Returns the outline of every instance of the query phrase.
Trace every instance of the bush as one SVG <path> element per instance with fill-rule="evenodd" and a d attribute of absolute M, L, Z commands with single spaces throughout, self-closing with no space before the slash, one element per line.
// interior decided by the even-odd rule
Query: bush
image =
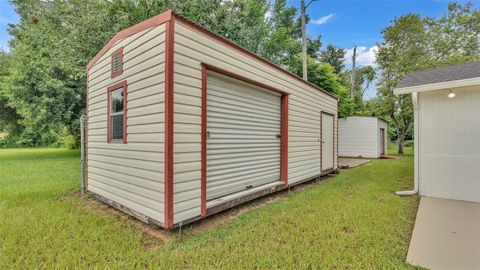
<path fill-rule="evenodd" d="M 413 147 L 414 146 L 414 142 L 410 140 L 408 141 L 404 141 L 404 147 Z"/>
<path fill-rule="evenodd" d="M 15 143 L 13 142 L 9 136 L 5 136 L 5 137 L 0 138 L 0 148 L 13 148 L 15 147 Z"/>
<path fill-rule="evenodd" d="M 79 147 L 79 143 L 77 139 L 77 136 L 75 136 L 71 134 L 69 134 L 63 138 L 63 147 L 67 149 L 78 149 Z"/>

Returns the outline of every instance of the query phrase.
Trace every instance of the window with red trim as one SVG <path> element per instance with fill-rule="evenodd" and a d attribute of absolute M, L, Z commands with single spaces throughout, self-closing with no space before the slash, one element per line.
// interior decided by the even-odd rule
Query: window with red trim
<path fill-rule="evenodd" d="M 123 73 L 123 47 L 121 47 L 114 52 L 112 53 L 111 60 L 111 78 L 113 78 L 119 76 Z"/>
<path fill-rule="evenodd" d="M 126 118 L 127 108 L 127 85 L 125 81 L 115 85 L 108 88 L 108 97 L 107 112 L 108 116 L 107 123 L 107 134 L 108 138 L 107 139 L 108 143 L 113 142 L 121 142 L 126 143 L 126 124 L 127 116 Z"/>

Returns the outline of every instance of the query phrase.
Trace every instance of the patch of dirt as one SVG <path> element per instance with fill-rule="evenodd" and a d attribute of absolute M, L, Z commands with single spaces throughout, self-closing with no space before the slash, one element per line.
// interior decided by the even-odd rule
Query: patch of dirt
<path fill-rule="evenodd" d="M 169 231 L 154 225 L 149 225 L 121 211 L 98 200 L 92 194 L 87 194 L 82 198 L 79 192 L 74 193 L 64 196 L 60 200 L 64 201 L 73 200 L 77 201 L 76 206 L 90 213 L 97 215 L 113 217 L 122 223 L 124 226 L 140 230 L 143 232 L 141 242 L 146 250 L 153 250 L 158 248 L 165 243 L 174 239 L 176 236 L 181 235 L 186 231 L 188 235 L 193 235 L 202 233 L 216 227 L 227 223 L 241 215 L 286 198 L 292 193 L 304 190 L 318 185 L 334 177 L 334 175 L 327 175 L 318 180 L 314 180 L 299 184 L 288 189 L 264 196 L 245 203 L 191 223 L 182 227 Z M 182 241 L 177 236 L 176 241 Z"/>
<path fill-rule="evenodd" d="M 352 228 L 348 227 L 344 227 L 342 228 L 342 232 L 344 232 L 346 234 L 354 234 L 355 232 Z"/>
<path fill-rule="evenodd" d="M 169 231 L 154 225 L 147 224 L 123 212 L 100 201 L 90 194 L 87 194 L 82 198 L 79 192 L 67 195 L 60 199 L 63 201 L 78 199 L 82 200 L 75 206 L 95 215 L 112 217 L 121 222 L 121 224 L 128 228 L 139 229 L 142 233 L 141 243 L 146 250 L 152 250 L 171 240 L 177 234 L 173 231 Z"/>
<path fill-rule="evenodd" d="M 252 200 L 210 216 L 187 225 L 186 226 L 188 231 L 193 234 L 198 234 L 229 222 L 235 218 L 241 215 L 286 198 L 294 192 L 297 192 L 316 186 L 335 176 L 328 175 L 321 178 L 321 180 L 313 180 L 293 186 L 289 190 L 287 189 Z"/>

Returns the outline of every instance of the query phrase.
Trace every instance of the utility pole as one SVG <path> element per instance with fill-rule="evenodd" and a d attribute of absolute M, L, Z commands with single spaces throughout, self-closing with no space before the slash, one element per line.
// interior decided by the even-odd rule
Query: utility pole
<path fill-rule="evenodd" d="M 356 54 L 357 46 L 355 45 L 353 49 L 352 61 L 352 65 L 351 82 L 351 98 L 354 99 L 355 85 L 356 73 Z"/>
<path fill-rule="evenodd" d="M 301 24 L 302 44 L 302 67 L 303 79 L 306 81 L 308 81 L 307 73 L 308 75 L 307 66 L 307 47 L 306 26 L 306 10 L 311 3 L 318 0 L 311 0 L 306 6 L 305 4 L 305 0 L 301 0 Z"/>
<path fill-rule="evenodd" d="M 306 17 L 305 13 L 306 13 L 305 1 L 301 0 L 301 24 L 302 44 L 302 69 L 303 79 L 308 82 L 307 71 L 307 57 L 306 30 Z"/>

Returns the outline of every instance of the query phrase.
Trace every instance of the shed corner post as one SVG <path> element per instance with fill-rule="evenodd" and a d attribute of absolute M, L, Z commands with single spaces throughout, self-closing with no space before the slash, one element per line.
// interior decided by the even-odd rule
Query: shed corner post
<path fill-rule="evenodd" d="M 206 204 L 207 198 L 206 190 L 207 172 L 207 69 L 206 65 L 202 63 L 201 68 L 201 100 L 202 104 L 201 115 L 201 216 L 206 216 L 207 212 L 206 210 L 207 206 Z"/>
<path fill-rule="evenodd" d="M 174 91 L 174 31 L 175 17 L 173 13 L 171 13 L 170 18 L 166 21 L 165 34 L 165 154 L 164 164 L 165 168 L 164 183 L 164 225 L 167 230 L 173 227 L 174 217 L 173 200 L 174 160 L 173 158 L 174 152 Z"/>

